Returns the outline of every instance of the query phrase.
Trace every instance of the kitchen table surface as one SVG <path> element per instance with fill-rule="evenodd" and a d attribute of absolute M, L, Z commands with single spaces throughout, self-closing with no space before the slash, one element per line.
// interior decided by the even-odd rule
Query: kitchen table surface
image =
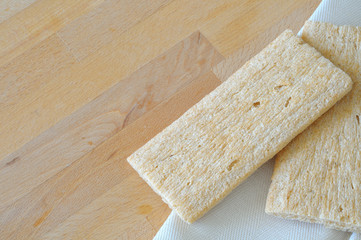
<path fill-rule="evenodd" d="M 319 4 L 321 0 L 229 0 L 225 1 L 165 0 L 3 0 L 0 4 L 0 222 L 0 239 L 152 239 L 171 211 L 168 207 L 137 174 L 125 160 L 128 156 L 180 116 L 287 28 L 297 32 Z"/>

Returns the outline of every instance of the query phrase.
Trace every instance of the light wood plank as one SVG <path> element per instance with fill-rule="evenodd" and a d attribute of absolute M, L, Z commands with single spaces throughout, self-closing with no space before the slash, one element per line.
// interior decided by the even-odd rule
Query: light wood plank
<path fill-rule="evenodd" d="M 71 52 L 75 55 L 78 60 L 81 60 L 91 53 L 95 52 L 103 46 L 116 39 L 121 34 L 145 18 L 156 12 L 159 8 L 163 7 L 172 0 L 155 0 L 151 1 L 145 0 L 138 0 L 136 5 L 133 0 L 107 0 L 92 11 L 80 17 L 67 25 L 62 29 L 58 31 L 58 35 L 66 42 Z"/>
<path fill-rule="evenodd" d="M 54 80 L 32 92 L 31 96 L 20 96 L 21 100 L 14 103 L 11 108 L 5 110 L 12 116 L 13 126 L 25 126 L 29 118 L 38 123 L 31 136 L 35 137 L 58 121 L 81 107 L 109 88 L 121 79 L 129 75 L 142 65 L 148 62 L 176 42 L 181 37 L 186 37 L 191 31 L 218 16 L 227 16 L 225 23 L 230 22 L 232 18 L 238 18 L 240 9 L 247 3 L 240 1 L 231 1 L 226 4 L 218 1 L 213 1 L 202 2 L 186 0 L 178 0 L 170 3 L 122 34 L 116 39 L 105 45 L 82 61 L 76 64 L 58 74 L 47 76 Z M 231 31 L 227 33 L 231 40 L 237 29 L 229 27 Z M 14 151 L 14 141 L 8 141 L 9 150 Z M 214 34 L 227 34 L 223 31 Z M 63 103 L 59 103 L 59 99 L 64 99 Z M 24 136 L 29 136 L 26 130 Z M 228 39 L 223 44 L 227 45 Z M 25 143 L 21 142 L 17 147 Z M 197 9 L 202 9 L 201 13 Z M 63 64 L 59 62 L 59 67 Z M 8 137 L 8 133 L 3 136 Z M 302 0 L 293 0 L 300 2 Z"/>
<path fill-rule="evenodd" d="M 150 188 L 137 176 L 124 159 L 192 105 L 195 95 L 200 97 L 220 83 L 211 73 L 209 82 L 198 78 L 222 58 L 211 43 L 228 59 L 212 68 L 215 74 L 224 80 L 284 29 L 290 27 L 297 31 L 321 0 L 258 0 L 254 1 L 242 0 L 211 1 L 169 0 L 144 1 L 114 0 L 68 0 L 62 1 L 38 0 L 0 24 L 0 151 L 0 216 L 0 238 L 9 239 L 49 238 L 62 239 L 69 235 L 75 239 L 94 238 L 149 239 L 156 233 L 168 215 L 170 210 Z M 198 38 L 202 43 L 196 47 L 183 41 L 179 52 L 172 54 L 182 61 L 174 62 L 168 52 L 170 48 L 200 29 L 210 38 L 211 44 L 202 35 Z M 170 101 L 163 101 L 171 95 Z"/>
<path fill-rule="evenodd" d="M 51 39 L 51 42 L 46 42 L 38 48 L 46 51 L 31 51 L 3 68 L 0 74 L 0 78 L 6 80 L 1 82 L 0 88 L 2 93 L 0 113 L 0 131 L 2 135 L 0 147 L 0 159 L 18 148 L 85 104 L 96 97 L 122 78 L 122 72 L 118 72 L 118 67 L 113 65 L 105 70 L 97 68 L 87 71 L 77 68 L 73 69 L 74 65 L 68 56 L 63 58 L 55 57 L 63 64 L 53 63 L 47 63 L 48 59 L 54 59 L 54 54 L 67 55 L 63 51 L 52 45 L 59 45 Z M 130 91 L 139 98 L 143 98 L 143 102 L 134 102 L 123 93 L 121 100 L 130 102 L 135 111 L 127 119 L 135 117 L 138 111 L 145 110 L 149 104 L 148 100 L 157 89 L 164 88 L 164 92 L 154 96 L 161 99 L 162 94 L 166 94 L 167 87 L 173 83 L 182 84 L 193 78 L 197 74 L 203 74 L 205 70 L 219 62 L 222 58 L 214 49 L 205 38 L 198 33 L 189 37 L 168 53 L 164 54 L 154 62 L 155 67 L 148 66 L 138 78 L 143 78 L 143 85 L 129 85 L 129 80 L 123 79 L 123 88 L 127 88 L 126 93 Z M 45 60 L 31 66 L 31 71 L 19 71 L 33 58 L 41 58 Z M 153 80 L 162 79 L 166 82 L 154 89 L 151 79 L 147 84 L 147 75 L 153 75 Z M 127 114 L 129 105 L 125 103 L 121 112 Z M 79 71 L 91 73 L 86 77 L 81 77 Z M 20 86 L 21 92 L 15 87 L 14 83 Z M 69 68 L 74 71 L 69 73 Z M 122 64 L 118 60 L 116 64 Z M 21 59 L 25 59 L 24 63 Z M 161 64 L 168 64 L 167 66 Z"/>
<path fill-rule="evenodd" d="M 55 80 L 52 76 L 57 75 L 65 69 L 69 68 L 74 64 L 75 60 L 58 37 L 54 35 L 47 41 L 41 43 L 34 48 L 34 50 L 15 59 L 8 64 L 0 68 L 0 130 L 1 134 L 0 145 L 0 159 L 2 159 L 8 154 L 14 151 L 22 145 L 29 141 L 45 129 L 42 122 L 39 117 L 46 113 L 47 103 L 39 96 L 32 95 L 45 85 Z M 53 108 L 48 110 L 56 111 L 62 106 L 62 102 L 58 100 L 54 104 Z M 35 99 L 40 103 L 34 108 L 27 108 Z M 50 92 L 43 92 L 42 94 L 55 95 Z M 53 118 L 54 114 L 49 114 L 48 118 Z"/>
<path fill-rule="evenodd" d="M 248 8 L 242 8 L 237 12 L 237 16 L 233 16 L 231 23 L 221 24 L 213 24 L 214 21 L 218 21 L 217 18 L 222 16 L 216 16 L 210 21 L 200 28 L 201 31 L 218 50 L 223 56 L 227 57 L 243 45 L 248 43 L 271 27 L 297 10 L 307 13 L 297 17 L 299 19 L 287 19 L 295 23 L 301 21 L 301 27 L 308 15 L 309 17 L 320 2 L 320 0 L 294 0 L 264 1 L 260 1 L 253 1 L 245 6 Z M 286 26 L 285 24 L 282 29 L 285 30 Z M 267 43 L 272 39 L 267 39 Z"/>
<path fill-rule="evenodd" d="M 81 125 L 70 128 L 65 132 L 57 131 L 58 135 L 48 141 L 44 141 L 47 136 L 41 136 L 41 138 L 36 140 L 37 147 L 29 149 L 21 154 L 16 153 L 17 157 L 6 158 L 0 169 L 1 174 L 0 177 L 1 184 L 0 193 L 0 211 L 15 201 L 28 193 L 37 186 L 56 174 L 63 169 L 67 167 L 74 161 L 89 152 L 102 142 L 119 131 L 122 124 L 122 117 L 119 111 L 110 111 L 86 120 L 84 118 L 78 119 L 84 122 Z"/>
<path fill-rule="evenodd" d="M 26 194 L 34 188 L 85 154 L 148 111 L 183 87 L 187 85 L 196 78 L 207 72 L 217 63 L 223 59 L 218 53 L 199 32 L 196 32 L 166 52 L 144 66 L 127 78 L 121 81 L 103 94 L 54 126 L 17 151 L 0 160 L 0 210 Z M 53 115 L 49 116 L 43 115 L 47 111 L 40 107 L 38 112 L 27 115 L 29 111 L 35 104 L 29 101 L 27 109 L 22 109 L 23 116 L 19 115 L 18 119 L 13 115 L 0 115 L 0 119 L 6 124 L 0 126 L 2 132 L 9 137 L 1 139 L 1 155 L 19 145 L 48 126 L 46 124 Z M 15 82 L 9 81 L 8 89 L 14 91 L 7 98 L 16 101 L 16 97 L 24 97 L 28 93 L 32 98 L 32 87 L 43 84 L 38 74 L 29 75 L 20 80 L 19 86 L 26 86 L 23 82 L 32 80 L 23 92 L 10 85 Z M 0 106 L 2 113 L 11 112 L 11 106 L 6 103 Z M 45 59 L 38 56 L 28 56 L 42 59 L 49 64 L 49 71 L 55 71 L 56 67 L 49 63 L 51 59 Z M 10 64 L 7 76 L 13 77 L 17 68 Z M 44 105 L 51 110 L 58 105 Z M 30 65 L 28 69 L 38 69 L 36 65 Z M 20 59 L 13 64 L 24 64 Z M 63 115 L 65 111 L 60 111 L 58 117 Z M 16 129 L 19 125 L 24 125 L 24 128 Z M 21 98 L 18 102 L 24 102 Z M 67 104 L 64 100 L 61 104 Z M 63 53 L 61 50 L 56 53 Z M 37 62 L 33 64 L 42 64 Z"/>
<path fill-rule="evenodd" d="M 41 87 L 51 81 L 53 79 L 48 77 L 54 74 L 55 76 L 75 63 L 75 60 L 59 38 L 53 35 L 46 42 L 42 42 L 36 46 L 35 46 L 33 50 L 15 59 L 6 65 L 0 67 L 0 112 L 4 108 L 9 107 L 13 107 L 13 104 L 21 101 L 21 97 L 27 95 L 31 95 Z M 5 115 L 6 111 L 1 113 Z"/>
<path fill-rule="evenodd" d="M 17 14 L 8 19 L 0 24 L 0 67 L 31 48 L 50 36 L 71 21 L 81 15 L 86 13 L 94 8 L 105 0 L 65 0 L 61 1 L 45 0 L 38 0 Z"/>
<path fill-rule="evenodd" d="M 85 218 L 81 218 L 82 220 L 78 227 L 72 225 L 72 219 L 77 219 L 76 213 L 98 198 L 102 199 L 102 195 L 120 183 L 126 186 L 130 183 L 129 175 L 137 176 L 136 172 L 126 162 L 125 158 L 176 119 L 189 108 L 221 83 L 211 72 L 200 77 L 182 90 L 124 129 L 72 164 L 19 200 L 0 213 L 0 235 L 7 239 L 21 239 L 25 236 L 29 238 L 37 238 L 50 231 L 73 215 L 70 221 L 69 229 L 61 229 L 64 234 L 68 231 L 72 234 L 77 234 L 81 231 L 88 232 Z M 149 189 L 150 195 L 145 196 L 143 192 L 133 192 L 134 196 L 130 200 L 133 204 L 126 208 L 119 202 L 113 201 L 109 202 L 107 194 L 105 194 L 104 207 L 98 204 L 99 211 L 91 212 L 85 208 L 86 216 L 92 214 L 88 221 L 92 221 L 99 214 L 109 214 L 107 207 L 115 205 L 123 211 L 112 212 L 115 217 L 120 216 L 118 221 L 124 221 L 124 217 L 135 211 L 142 204 L 145 199 L 151 201 L 147 204 L 152 206 L 153 202 L 159 203 L 161 198 Z M 158 217 L 150 221 L 156 225 L 160 225 L 154 222 L 165 220 Z M 138 176 L 136 181 L 148 186 Z M 146 218 L 150 212 L 146 214 L 141 211 L 137 212 Z M 102 221 L 97 223 L 102 226 Z M 107 230 L 100 227 L 101 231 Z M 131 191 L 127 187 L 126 192 Z M 108 229 L 109 232 L 115 229 Z M 17 232 L 19 228 L 23 230 Z"/>
<path fill-rule="evenodd" d="M 36 1 L 37 0 L 4 0 L 0 1 L 0 23 L 6 20 L 17 13 L 24 9 Z"/>
<path fill-rule="evenodd" d="M 213 68 L 213 71 L 218 78 L 222 81 L 224 81 L 233 73 L 240 68 L 243 64 L 260 51 L 273 40 L 281 33 L 286 29 L 290 29 L 297 33 L 303 25 L 305 19 L 308 19 L 313 12 L 316 8 L 320 1 L 306 1 L 302 3 L 297 7 L 289 14 L 284 17 L 275 20 L 275 23 L 263 31 L 262 31 L 252 38 L 249 39 L 240 43 L 240 49 L 239 49 L 228 56 L 225 61 L 220 62 L 218 65 Z"/>
<path fill-rule="evenodd" d="M 178 0 L 170 3 L 122 34 L 116 39 L 105 45 L 79 63 L 75 63 L 68 67 L 63 68 L 64 64 L 60 59 L 57 66 L 63 69 L 61 73 L 45 75 L 44 78 L 36 78 L 40 82 L 47 83 L 33 90 L 30 94 L 23 94 L 11 99 L 11 106 L 6 104 L 0 109 L 7 114 L 0 115 L 2 124 L 0 130 L 7 141 L 1 146 L 0 158 L 18 148 L 34 137 L 41 133 L 61 119 L 75 111 L 108 89 L 121 79 L 129 75 L 140 67 L 168 49 L 182 38 L 188 36 L 201 24 L 210 19 L 209 13 L 219 14 L 233 8 L 235 4 L 217 9 L 223 3 L 216 1 L 210 2 L 183 0 Z M 25 55 L 40 55 L 37 53 L 33 53 L 32 50 L 18 57 L 21 58 Z M 19 125 L 23 128 L 22 134 L 18 134 Z M 44 41 L 49 45 L 53 44 L 50 39 Z M 20 66 L 17 72 L 23 72 Z M 34 71 L 42 71 L 41 67 Z M 51 57 L 51 56 L 41 56 L 42 58 Z M 203 9 L 198 14 L 198 9 Z M 21 141 L 16 140 L 19 136 Z"/>
<path fill-rule="evenodd" d="M 73 215 L 67 219 L 53 230 L 46 234 L 43 239 L 99 239 L 103 238 L 110 239 L 116 239 L 124 234 L 129 239 L 134 239 L 148 233 L 147 239 L 152 239 L 152 227 L 145 217 L 152 211 L 156 211 L 164 205 L 159 197 L 153 194 L 151 189 L 135 174 L 132 174 L 124 180 L 128 184 L 118 184 Z M 139 192 L 145 193 L 140 195 Z"/>

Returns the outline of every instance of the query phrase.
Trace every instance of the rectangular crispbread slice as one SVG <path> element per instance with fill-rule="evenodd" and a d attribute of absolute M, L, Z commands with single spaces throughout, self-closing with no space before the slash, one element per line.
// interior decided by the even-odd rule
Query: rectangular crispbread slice
<path fill-rule="evenodd" d="M 184 221 L 192 223 L 204 214 L 227 195 L 260 166 L 272 157 L 308 126 L 346 94 L 351 88 L 352 82 L 350 77 L 302 40 L 287 30 L 222 84 L 189 110 L 177 120 L 129 157 L 128 161 L 141 176 Z"/>
<path fill-rule="evenodd" d="M 361 28 L 349 26 L 336 26 L 328 23 L 306 22 L 303 31 L 302 38 L 350 75 L 354 83 L 352 91 L 306 130 L 295 139 L 277 155 L 276 162 L 267 200 L 266 209 L 267 213 L 293 219 L 321 223 L 328 227 L 340 230 L 361 232 L 361 118 Z"/>

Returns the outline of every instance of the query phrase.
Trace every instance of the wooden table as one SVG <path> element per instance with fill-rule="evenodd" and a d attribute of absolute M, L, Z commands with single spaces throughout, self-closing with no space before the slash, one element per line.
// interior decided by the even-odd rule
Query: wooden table
<path fill-rule="evenodd" d="M 221 1 L 169 0 L 62 0 L 3 0 L 0 4 L 0 229 L 0 239 L 149 239 L 154 236 L 171 211 L 126 162 L 127 157 L 216 87 L 246 61 L 288 27 L 297 32 L 321 0 L 237 0 Z"/>

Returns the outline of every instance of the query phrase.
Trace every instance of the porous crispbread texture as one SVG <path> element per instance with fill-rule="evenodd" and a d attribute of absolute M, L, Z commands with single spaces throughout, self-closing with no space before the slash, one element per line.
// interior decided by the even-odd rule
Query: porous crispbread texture
<path fill-rule="evenodd" d="M 328 23 L 306 22 L 303 31 L 302 38 L 350 75 L 354 83 L 351 92 L 282 150 L 277 156 L 266 206 L 266 212 L 283 217 L 311 222 L 322 223 L 328 227 L 340 230 L 361 232 L 361 106 L 361 28 L 349 26 L 336 26 Z"/>
<path fill-rule="evenodd" d="M 351 89 L 352 82 L 348 75 L 335 66 L 318 52 L 288 30 L 281 34 L 278 38 L 235 73 L 231 77 L 189 110 L 177 120 L 129 157 L 128 161 L 141 176 L 183 220 L 190 223 L 198 219 L 228 194 L 260 166 L 272 157 L 296 136 L 333 105 Z"/>

